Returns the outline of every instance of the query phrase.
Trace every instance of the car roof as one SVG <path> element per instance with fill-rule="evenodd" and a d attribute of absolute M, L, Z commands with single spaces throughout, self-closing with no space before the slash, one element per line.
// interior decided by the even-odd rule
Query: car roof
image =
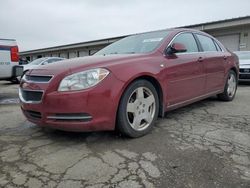
<path fill-rule="evenodd" d="M 172 32 L 178 34 L 176 33 L 185 32 L 189 32 L 196 33 L 208 36 L 214 38 L 214 37 L 205 32 L 199 30 L 187 28 L 168 28 L 170 29 L 165 29 L 152 31 L 139 33 L 133 34 L 136 35 L 145 34 L 149 33 L 160 32 L 164 32 L 164 31 L 168 32 Z"/>

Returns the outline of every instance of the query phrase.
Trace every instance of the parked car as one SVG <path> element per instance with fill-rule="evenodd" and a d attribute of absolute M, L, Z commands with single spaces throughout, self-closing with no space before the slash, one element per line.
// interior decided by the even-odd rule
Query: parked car
<path fill-rule="evenodd" d="M 6 80 L 10 81 L 14 83 L 18 82 L 17 77 L 23 74 L 23 70 L 22 66 L 19 66 L 19 59 L 18 48 L 16 40 L 12 39 L 0 39 L 0 80 Z"/>
<path fill-rule="evenodd" d="M 19 65 L 25 65 L 29 63 L 29 61 L 25 58 L 19 58 Z"/>
<path fill-rule="evenodd" d="M 24 73 L 28 71 L 29 70 L 36 68 L 39 66 L 48 64 L 60 61 L 65 59 L 66 58 L 54 57 L 42 57 L 44 58 L 39 58 L 27 64 L 23 65 L 23 71 Z"/>
<path fill-rule="evenodd" d="M 239 64 L 240 69 L 238 70 L 240 70 L 239 75 L 239 81 L 246 81 L 250 82 L 250 51 L 235 51 L 237 52 L 233 52 L 239 57 L 239 62 L 240 66 Z"/>
<path fill-rule="evenodd" d="M 19 94 L 21 102 L 21 109 L 28 120 L 42 126 L 71 131 L 90 131 L 118 129 L 122 133 L 131 137 L 138 137 L 146 134 L 151 130 L 158 116 L 164 116 L 165 112 L 169 111 L 214 95 L 225 101 L 230 101 L 234 99 L 237 87 L 238 71 L 238 57 L 229 51 L 217 40 L 204 32 L 187 29 L 170 29 L 168 30 L 144 33 L 127 37 L 112 44 L 97 52 L 94 56 L 64 60 L 60 65 L 56 63 L 44 66 L 26 73 L 20 85 Z"/>

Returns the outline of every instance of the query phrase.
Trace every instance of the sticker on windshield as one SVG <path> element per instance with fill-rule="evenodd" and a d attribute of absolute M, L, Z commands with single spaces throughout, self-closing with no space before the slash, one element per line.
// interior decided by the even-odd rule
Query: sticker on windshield
<path fill-rule="evenodd" d="M 144 39 L 143 42 L 143 43 L 150 42 L 158 42 L 162 40 L 164 38 L 152 38 L 148 39 Z"/>

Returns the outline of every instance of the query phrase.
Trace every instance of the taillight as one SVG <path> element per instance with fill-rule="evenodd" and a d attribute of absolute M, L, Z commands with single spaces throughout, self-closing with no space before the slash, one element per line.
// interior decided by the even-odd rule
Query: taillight
<path fill-rule="evenodd" d="M 18 46 L 15 46 L 11 47 L 11 61 L 14 62 L 19 62 Z"/>

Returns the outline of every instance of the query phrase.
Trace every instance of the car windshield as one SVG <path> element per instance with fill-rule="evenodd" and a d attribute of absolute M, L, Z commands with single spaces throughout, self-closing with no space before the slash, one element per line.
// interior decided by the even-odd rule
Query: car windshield
<path fill-rule="evenodd" d="M 235 52 L 236 54 L 239 58 L 239 59 L 244 60 L 250 60 L 250 52 Z"/>
<path fill-rule="evenodd" d="M 155 32 L 152 32 L 140 34 L 133 35 L 122 39 L 104 48 L 95 54 L 96 55 L 101 55 L 120 54 L 130 54 L 147 53 L 152 51 L 162 43 L 163 39 L 167 36 L 169 32 L 167 31 L 159 31 Z"/>
<path fill-rule="evenodd" d="M 37 59 L 29 63 L 31 65 L 38 65 L 43 61 L 47 59 L 48 58 L 41 58 Z"/>

